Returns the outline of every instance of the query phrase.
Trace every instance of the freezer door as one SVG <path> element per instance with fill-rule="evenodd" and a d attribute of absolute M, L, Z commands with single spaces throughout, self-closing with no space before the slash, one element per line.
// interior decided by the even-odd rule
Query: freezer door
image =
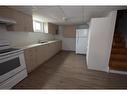
<path fill-rule="evenodd" d="M 77 38 L 76 41 L 76 54 L 86 54 L 87 50 L 87 40 L 89 39 L 85 38 Z"/>
<path fill-rule="evenodd" d="M 88 37 L 88 29 L 79 29 L 77 30 L 76 31 L 76 37 Z"/>

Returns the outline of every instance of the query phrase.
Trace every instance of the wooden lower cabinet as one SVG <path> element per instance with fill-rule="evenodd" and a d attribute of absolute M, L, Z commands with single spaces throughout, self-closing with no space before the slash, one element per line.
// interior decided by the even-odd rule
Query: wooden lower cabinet
<path fill-rule="evenodd" d="M 36 52 L 37 54 L 36 58 L 37 56 L 37 64 L 39 65 L 46 61 L 48 58 L 48 52 L 49 54 L 48 49 L 48 44 L 45 45 L 37 46 L 37 52 Z"/>
<path fill-rule="evenodd" d="M 50 55 L 48 56 L 52 57 L 55 53 L 55 48 L 57 47 L 55 44 L 57 43 L 50 43 L 49 45 L 49 49 Z M 55 47 L 55 46 L 56 46 L 56 47 Z"/>
<path fill-rule="evenodd" d="M 62 45 L 61 41 L 55 41 L 57 42 L 48 43 L 50 44 L 41 45 L 30 48 L 28 48 L 24 50 L 25 60 L 27 68 L 28 73 L 29 73 L 35 69 L 49 59 L 53 56 L 60 51 L 61 51 L 62 47 Z"/>
<path fill-rule="evenodd" d="M 29 48 L 24 50 L 25 61 L 26 63 L 27 71 L 30 72 L 35 68 L 37 67 L 37 60 L 36 53 L 37 55 L 36 51 L 36 47 L 32 47 L 34 48 Z"/>

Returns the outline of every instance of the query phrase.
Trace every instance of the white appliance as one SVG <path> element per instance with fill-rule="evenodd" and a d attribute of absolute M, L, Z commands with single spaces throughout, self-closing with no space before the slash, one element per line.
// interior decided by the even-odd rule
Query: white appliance
<path fill-rule="evenodd" d="M 86 54 L 87 52 L 88 36 L 88 29 L 76 29 L 76 54 Z"/>
<path fill-rule="evenodd" d="M 14 48 L 11 48 L 8 42 L 1 40 L 0 41 L 0 89 L 9 89 L 11 88 L 27 76 L 26 64 L 25 63 L 23 50 Z"/>

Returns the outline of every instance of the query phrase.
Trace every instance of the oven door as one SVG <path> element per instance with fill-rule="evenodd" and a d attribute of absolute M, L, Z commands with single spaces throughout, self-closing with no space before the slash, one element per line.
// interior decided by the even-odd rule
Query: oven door
<path fill-rule="evenodd" d="M 7 80 L 9 78 L 10 78 L 19 72 L 26 68 L 24 57 L 24 56 L 23 52 L 19 52 L 17 53 L 11 54 L 4 56 L 1 58 L 0 59 L 0 83 Z"/>

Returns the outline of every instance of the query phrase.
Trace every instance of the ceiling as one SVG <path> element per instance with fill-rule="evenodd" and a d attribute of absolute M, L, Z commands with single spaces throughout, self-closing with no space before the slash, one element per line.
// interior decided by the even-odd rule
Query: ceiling
<path fill-rule="evenodd" d="M 91 18 L 99 17 L 103 17 L 107 15 L 108 15 L 109 12 L 120 9 L 126 9 L 127 7 L 123 6 L 12 6 L 10 7 L 23 12 L 30 15 L 33 15 L 40 18 L 44 21 L 46 21 L 54 23 L 61 25 L 70 24 L 80 24 L 89 22 Z"/>

